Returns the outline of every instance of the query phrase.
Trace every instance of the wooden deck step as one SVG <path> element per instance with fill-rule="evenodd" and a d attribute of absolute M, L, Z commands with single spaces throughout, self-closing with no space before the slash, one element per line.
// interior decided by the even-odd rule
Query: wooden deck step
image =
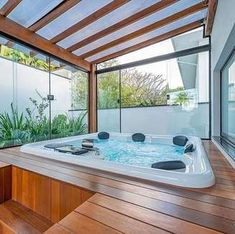
<path fill-rule="evenodd" d="M 46 230 L 50 228 L 53 224 L 52 222 L 39 215 L 27 208 L 23 206 L 18 203 L 11 200 L 8 201 L 0 205 L 0 233 L 7 234 L 17 233 L 30 234 L 37 234 L 45 232 Z"/>

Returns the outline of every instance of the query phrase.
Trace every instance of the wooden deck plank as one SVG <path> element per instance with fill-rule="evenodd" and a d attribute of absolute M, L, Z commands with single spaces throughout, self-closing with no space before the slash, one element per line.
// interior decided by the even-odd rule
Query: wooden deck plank
<path fill-rule="evenodd" d="M 45 232 L 43 233 L 46 234 L 73 234 L 75 233 L 67 229 L 59 224 L 56 224 L 54 225 L 49 229 Z"/>
<path fill-rule="evenodd" d="M 8 201 L 0 205 L 0 220 L 2 224 L 2 225 L 6 230 L 9 229 L 9 233 L 15 233 L 34 234 L 38 234 L 42 233 L 48 229 L 54 224 L 52 223 L 43 217 L 38 215 L 30 210 L 17 203 L 13 201 Z"/>
<path fill-rule="evenodd" d="M 68 230 L 72 231 L 74 233 L 84 234 L 87 233 L 106 234 L 116 234 L 120 233 L 119 231 L 112 228 L 102 223 L 96 221 L 88 217 L 82 215 L 75 212 L 72 212 L 62 220 L 59 223 L 60 225 L 64 227 Z"/>
<path fill-rule="evenodd" d="M 159 227 L 174 233 L 178 233 L 181 229 L 186 233 L 209 233 L 214 231 L 182 220 L 153 211 L 145 208 L 121 201 L 122 200 L 115 199 L 107 196 L 96 194 L 91 198 L 87 201 L 103 207 L 117 212 L 136 219 L 149 224 L 155 226 Z M 81 210 L 81 207 L 79 207 L 75 210 L 77 211 Z M 87 209 L 84 210 L 87 212 Z M 85 204 L 82 205 L 85 206 Z"/>
<path fill-rule="evenodd" d="M 234 170 L 212 142 L 208 141 L 204 141 L 205 148 L 208 153 L 209 158 L 216 177 L 216 185 L 205 189 L 189 189 L 177 187 L 159 183 L 149 182 L 115 174 L 59 162 L 52 160 L 40 158 L 36 156 L 19 152 L 19 148 L 15 148 L 0 150 L 0 161 L 11 164 L 25 169 L 31 171 L 84 188 L 100 194 L 94 195 L 90 200 L 77 209 L 75 213 L 83 220 L 86 218 L 93 223 L 98 223 L 110 228 L 115 231 L 122 231 L 127 229 L 121 224 L 115 224 L 109 220 L 111 216 L 115 220 L 127 220 L 132 223 L 136 222 L 140 225 L 146 225 L 150 228 L 157 228 L 161 231 L 177 232 L 200 233 L 218 232 L 235 233 L 235 228 L 234 224 L 235 216 L 235 175 Z M 74 230 L 68 229 L 59 222 L 55 230 L 70 231 L 72 234 Z M 174 229 L 174 225 L 178 226 L 178 231 Z M 106 215 L 100 215 L 101 213 L 108 214 L 108 221 Z M 131 232 L 132 226 L 128 225 Z M 76 223 L 82 221 L 73 221 Z M 91 211 L 95 208 L 95 212 Z M 87 194 L 88 198 L 91 195 Z M 137 227 L 134 224 L 133 228 Z"/>
<path fill-rule="evenodd" d="M 163 230 L 155 226 L 149 225 L 141 221 L 132 218 L 125 214 L 122 214 L 91 203 L 87 202 L 77 208 L 76 211 L 77 212 L 88 217 L 122 232 L 125 233 L 134 233 L 138 234 L 147 233 L 152 234 L 156 233 L 160 233 L 165 234 L 170 232 Z"/>
<path fill-rule="evenodd" d="M 4 222 L 0 220 L 0 233 L 5 234 L 16 234 L 16 233 L 11 227 L 7 226 Z"/>
<path fill-rule="evenodd" d="M 27 223 L 29 224 L 40 231 L 41 232 L 43 232 L 53 225 L 53 223 L 47 219 L 39 215 L 16 202 L 11 200 L 9 200 L 3 204 L 4 208 L 11 211 L 15 216 L 19 217 Z"/>

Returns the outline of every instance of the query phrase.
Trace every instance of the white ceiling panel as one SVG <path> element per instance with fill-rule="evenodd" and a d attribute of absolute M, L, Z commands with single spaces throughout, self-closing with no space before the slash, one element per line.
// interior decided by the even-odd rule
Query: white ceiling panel
<path fill-rule="evenodd" d="M 160 1 L 158 0 L 133 0 L 118 8 L 112 12 L 101 18 L 84 28 L 75 33 L 58 43 L 61 47 L 67 48 L 72 45 L 108 27 L 142 10 Z"/>
<path fill-rule="evenodd" d="M 91 0 L 82 0 L 76 5 L 54 20 L 38 31 L 37 33 L 42 36 L 49 40 L 56 36 L 80 21 L 111 2 L 113 1 L 111 0 L 93 0 L 91 5 Z"/>
<path fill-rule="evenodd" d="M 49 0 L 51 1 L 45 0 L 23 0 L 9 15 L 8 17 L 12 20 L 20 24 L 25 27 L 29 27 L 53 9 L 63 1 L 64 0 Z"/>
<path fill-rule="evenodd" d="M 167 17 L 179 12 L 200 2 L 202 1 L 200 0 L 182 0 L 172 5 L 151 15 L 132 24 L 117 31 L 87 45 L 83 47 L 78 49 L 76 52 L 77 55 L 80 55 L 106 44 L 114 40 L 118 39 L 122 37 L 138 30 L 151 24 L 161 20 Z"/>
<path fill-rule="evenodd" d="M 0 9 L 6 4 L 8 0 L 1 0 L 0 3 Z"/>
<path fill-rule="evenodd" d="M 203 10 L 191 15 L 176 21 L 161 28 L 136 38 L 124 43 L 101 52 L 86 59 L 86 60 L 90 62 L 106 56 L 122 50 L 148 40 L 166 33 L 196 21 L 205 18 L 205 17 L 207 13 L 207 9 Z"/>

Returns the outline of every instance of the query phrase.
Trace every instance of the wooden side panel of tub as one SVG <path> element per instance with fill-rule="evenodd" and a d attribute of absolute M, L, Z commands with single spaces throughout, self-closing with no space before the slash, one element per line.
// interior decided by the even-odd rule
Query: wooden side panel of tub
<path fill-rule="evenodd" d="M 11 166 L 0 162 L 0 203 L 2 203 L 10 199 L 11 199 L 11 181 L 12 183 L 11 176 Z"/>
<path fill-rule="evenodd" d="M 15 167 L 12 167 L 12 199 L 17 202 L 25 206 L 48 219 L 53 222 L 57 222 L 63 218 L 71 212 L 94 194 L 94 193 L 78 187 L 59 181 L 50 178 L 45 176 Z"/>

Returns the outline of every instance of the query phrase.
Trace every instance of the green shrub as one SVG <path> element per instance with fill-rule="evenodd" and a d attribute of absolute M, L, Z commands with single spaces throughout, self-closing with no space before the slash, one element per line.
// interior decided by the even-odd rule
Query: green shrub
<path fill-rule="evenodd" d="M 11 113 L 0 113 L 0 139 L 1 141 L 0 146 L 4 146 L 10 142 L 14 144 L 20 144 L 26 142 L 30 140 L 30 132 L 26 124 L 23 113 L 19 114 L 16 108 L 15 109 L 12 103 L 11 104 Z"/>
<path fill-rule="evenodd" d="M 84 122 L 84 119 L 87 113 L 88 112 L 82 112 L 77 118 L 73 118 L 69 117 L 66 115 L 62 114 L 55 116 L 53 120 L 51 125 L 52 135 L 53 136 L 57 135 L 57 137 L 63 137 L 73 135 L 83 134 L 86 133 L 87 126 Z"/>
<path fill-rule="evenodd" d="M 30 99 L 33 105 L 33 108 L 26 108 L 26 114 L 20 113 L 16 109 L 11 103 L 11 112 L 9 113 L 5 112 L 0 114 L 0 147 L 4 147 L 14 145 L 19 145 L 28 142 L 33 142 L 48 139 L 50 134 L 50 121 L 45 113 L 49 105 L 47 99 L 44 98 L 38 93 L 41 99 L 41 103 L 31 98 Z M 61 114 L 54 117 L 51 122 L 51 134 L 52 138 L 63 137 L 81 134 L 86 133 L 87 126 L 84 122 L 85 117 L 88 112 L 83 112 L 77 117 L 68 117 L 67 115 Z"/>

